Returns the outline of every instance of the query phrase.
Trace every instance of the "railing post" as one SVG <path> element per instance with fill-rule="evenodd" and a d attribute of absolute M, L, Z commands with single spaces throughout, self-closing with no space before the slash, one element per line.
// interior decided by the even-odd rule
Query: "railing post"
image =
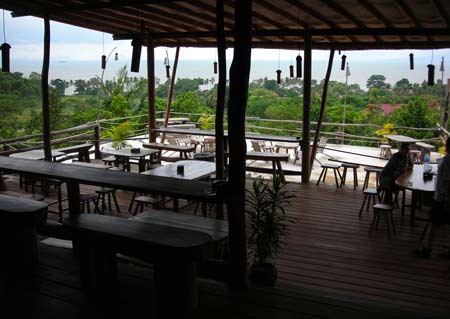
<path fill-rule="evenodd" d="M 94 133 L 95 139 L 94 143 L 95 149 L 95 159 L 100 159 L 102 158 L 100 148 L 100 122 L 97 122 L 97 124 L 94 129 Z"/>

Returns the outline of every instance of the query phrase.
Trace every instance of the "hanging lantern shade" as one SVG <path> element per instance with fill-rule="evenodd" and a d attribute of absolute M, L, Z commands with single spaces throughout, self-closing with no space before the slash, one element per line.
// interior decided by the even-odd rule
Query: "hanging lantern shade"
<path fill-rule="evenodd" d="M 101 58 L 101 68 L 104 69 L 106 68 L 106 55 L 102 55 Z"/>
<path fill-rule="evenodd" d="M 169 78 L 170 78 L 170 65 L 167 65 L 165 66 L 166 70 L 166 77 Z"/>
<path fill-rule="evenodd" d="M 341 60 L 341 70 L 345 70 L 346 60 L 346 55 L 342 55 Z"/>
<path fill-rule="evenodd" d="M 218 68 L 218 63 L 216 62 L 213 63 L 214 67 L 214 74 L 217 74 L 218 73 L 218 69 L 217 66 Z"/>
<path fill-rule="evenodd" d="M 118 61 L 118 54 L 116 51 L 114 60 L 117 61 Z"/>
<path fill-rule="evenodd" d="M 427 64 L 428 70 L 428 86 L 433 86 L 434 84 L 434 78 L 435 66 L 431 64 L 429 64 L 428 66 Z"/>
<path fill-rule="evenodd" d="M 299 54 L 296 58 L 296 76 L 297 78 L 301 78 L 302 76 L 302 58 Z"/>
<path fill-rule="evenodd" d="M 133 39 L 131 43 L 131 44 L 133 47 L 132 55 L 131 68 L 130 67 L 131 72 L 139 72 L 140 62 L 141 53 L 142 45 L 142 40 L 140 39 Z"/>
<path fill-rule="evenodd" d="M 277 83 L 280 84 L 281 82 L 281 75 L 282 71 L 280 70 L 278 70 L 276 71 L 277 75 Z"/>
<path fill-rule="evenodd" d="M 338 50 L 338 54 L 341 55 L 341 50 Z"/>
<path fill-rule="evenodd" d="M 294 66 L 292 65 L 290 65 L 289 68 L 290 73 L 290 77 L 293 78 L 294 76 Z"/>
<path fill-rule="evenodd" d="M 414 54 L 412 53 L 410 53 L 409 56 L 410 70 L 414 70 Z"/>
<path fill-rule="evenodd" d="M 10 50 L 11 46 L 7 43 L 5 41 L 0 47 L 0 48 L 2 52 L 2 72 L 10 72 Z"/>

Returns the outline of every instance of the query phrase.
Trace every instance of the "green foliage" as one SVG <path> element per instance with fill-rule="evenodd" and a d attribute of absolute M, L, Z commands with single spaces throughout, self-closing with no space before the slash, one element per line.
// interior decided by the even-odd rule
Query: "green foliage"
<path fill-rule="evenodd" d="M 113 143 L 112 142 L 112 147 L 115 149 L 120 149 L 127 146 L 126 140 L 130 135 L 130 124 L 128 121 L 114 127 L 109 131 L 105 132 L 105 136 L 111 138 Z"/>
<path fill-rule="evenodd" d="M 215 120 L 214 117 L 210 117 L 208 114 L 204 114 L 198 119 L 200 129 L 206 130 L 210 130 L 214 128 L 215 124 Z"/>
<path fill-rule="evenodd" d="M 295 196 L 289 191 L 284 190 L 284 186 L 279 178 L 275 178 L 273 189 L 267 182 L 262 179 L 253 180 L 252 190 L 246 190 L 247 195 L 246 202 L 246 213 L 248 217 L 250 225 L 250 232 L 248 241 L 251 252 L 250 256 L 253 257 L 256 264 L 263 264 L 268 262 L 282 250 L 282 246 L 286 244 L 284 238 L 287 234 L 288 228 L 288 224 L 294 222 L 293 218 L 286 216 L 285 207 L 290 204 L 290 199 Z"/>

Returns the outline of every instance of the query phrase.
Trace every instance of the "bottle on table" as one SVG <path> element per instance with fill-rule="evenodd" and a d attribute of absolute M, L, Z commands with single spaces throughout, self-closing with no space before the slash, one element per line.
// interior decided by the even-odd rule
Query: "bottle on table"
<path fill-rule="evenodd" d="M 430 160 L 429 154 L 427 152 L 424 157 L 424 172 L 428 172 L 431 171 Z"/>

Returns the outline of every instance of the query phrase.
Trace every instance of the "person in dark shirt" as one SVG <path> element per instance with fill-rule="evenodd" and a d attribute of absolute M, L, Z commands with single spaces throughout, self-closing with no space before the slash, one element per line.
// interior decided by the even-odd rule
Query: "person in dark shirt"
<path fill-rule="evenodd" d="M 446 141 L 446 153 L 445 157 L 438 159 L 438 168 L 433 201 L 431 209 L 429 213 L 431 226 L 429 231 L 427 243 L 424 247 L 419 248 L 414 252 L 417 256 L 427 258 L 431 256 L 432 244 L 438 229 L 442 226 L 450 223 L 450 205 L 449 203 L 450 197 L 450 136 Z M 439 254 L 443 257 L 450 258 L 450 251 Z"/>
<path fill-rule="evenodd" d="M 380 176 L 380 184 L 381 190 L 384 190 L 385 194 L 384 193 L 383 203 L 386 204 L 392 205 L 392 195 L 395 189 L 395 181 L 404 171 L 413 167 L 412 163 L 409 156 L 409 144 L 404 143 L 400 145 L 400 150 L 392 156 L 388 162 L 382 170 Z"/>

